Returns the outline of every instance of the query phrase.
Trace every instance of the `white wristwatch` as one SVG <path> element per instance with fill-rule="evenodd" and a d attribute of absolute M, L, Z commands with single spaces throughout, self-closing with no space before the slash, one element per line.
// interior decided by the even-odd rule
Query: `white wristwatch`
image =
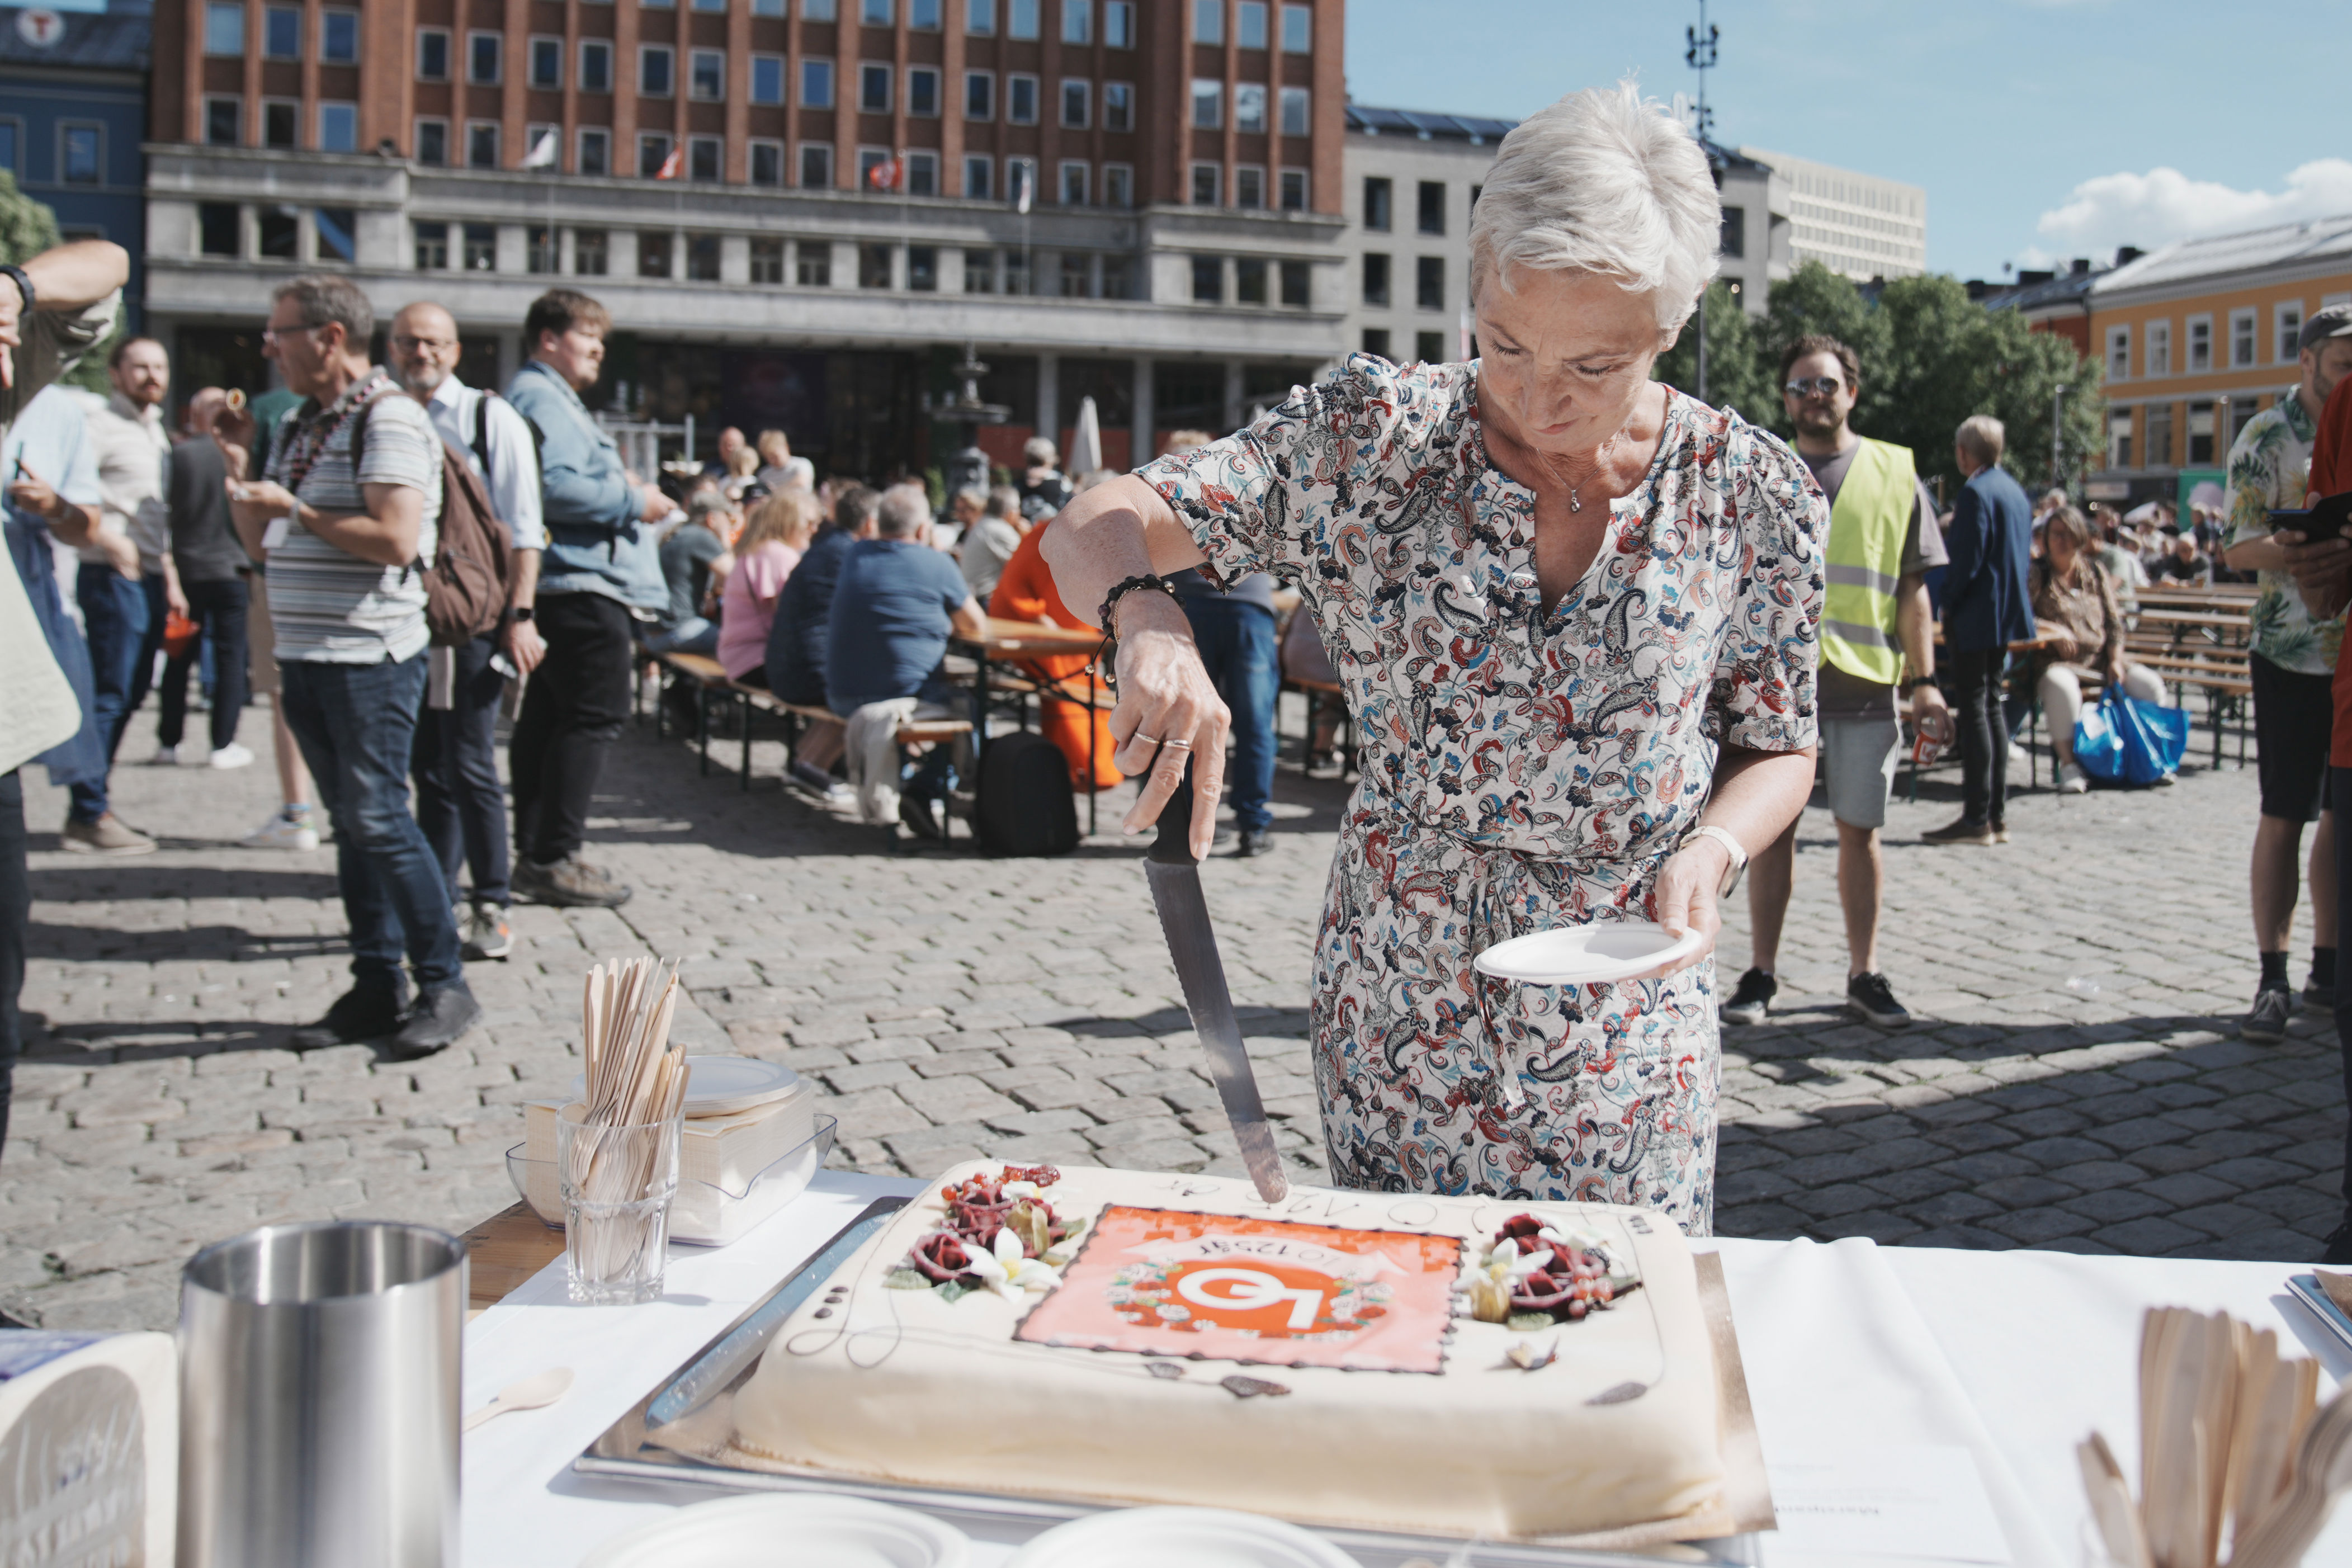
<path fill-rule="evenodd" d="M 1709 837 L 1721 844 L 1728 855 L 1730 863 L 1717 895 L 1727 898 L 1736 890 L 1743 876 L 1748 861 L 1748 855 L 1735 836 L 1722 826 L 1705 825 L 1693 829 L 1690 838 Z"/>

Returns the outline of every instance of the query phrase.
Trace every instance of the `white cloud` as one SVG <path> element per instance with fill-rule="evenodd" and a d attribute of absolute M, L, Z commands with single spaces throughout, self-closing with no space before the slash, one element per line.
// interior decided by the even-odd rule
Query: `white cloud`
<path fill-rule="evenodd" d="M 2099 176 L 2078 184 L 2066 203 L 2040 216 L 2036 231 L 2061 254 L 2105 253 L 2127 243 L 2147 250 L 2173 240 L 2352 213 L 2352 160 L 2332 157 L 2311 161 L 2291 171 L 2282 191 L 2238 190 L 2216 182 L 2192 180 L 2174 168 L 2159 167 L 2146 174 L 2120 173 Z M 2052 254 L 2035 247 L 2025 255 L 2046 263 Z"/>

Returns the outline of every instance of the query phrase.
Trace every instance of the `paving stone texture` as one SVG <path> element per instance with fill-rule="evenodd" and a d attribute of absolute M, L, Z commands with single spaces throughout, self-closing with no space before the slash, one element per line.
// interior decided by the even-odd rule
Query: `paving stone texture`
<path fill-rule="evenodd" d="M 142 716 L 116 777 L 120 812 L 164 837 L 159 854 L 113 862 L 58 851 L 64 796 L 26 770 L 34 849 L 28 1045 L 0 1173 L 0 1311 L 52 1327 L 169 1326 L 180 1263 L 198 1246 L 262 1222 L 365 1215 L 467 1227 L 513 1201 L 501 1157 L 520 1139 L 523 1101 L 559 1094 L 578 1068 L 578 987 L 590 962 L 646 953 L 687 959 L 677 1031 L 692 1046 L 777 1059 L 816 1080 L 841 1128 L 835 1166 L 923 1175 L 973 1154 L 1166 1169 L 1239 1169 L 1169 965 L 1133 845 L 1115 837 L 1123 795 L 1105 800 L 1104 830 L 1065 860 L 984 861 L 964 849 L 887 853 L 879 831 L 835 820 L 776 784 L 779 747 L 761 742 L 753 793 L 647 728 L 628 732 L 605 776 L 591 836 L 637 896 L 618 912 L 518 908 L 513 958 L 468 967 L 487 1018 L 461 1046 L 421 1064 L 380 1063 L 368 1047 L 291 1053 L 287 1030 L 320 1014 L 346 979 L 331 848 L 299 855 L 236 847 L 275 799 L 267 760 L 238 773 L 134 765 L 150 752 Z M 1891 1035 L 1846 1018 L 1833 827 L 1817 798 L 1803 820 L 1780 1009 L 1769 1026 L 1727 1034 L 1717 1225 L 1724 1234 L 2255 1258 L 2309 1259 L 2337 1215 L 2344 1110 L 2336 1043 L 2326 1018 L 2299 1016 L 2284 1046 L 2256 1048 L 2233 1037 L 2253 976 L 2244 887 L 2256 803 L 2252 771 L 2194 769 L 2172 790 L 2017 798 L 2007 847 L 1931 850 L 1915 840 L 1952 814 L 1949 775 L 1890 819 L 1883 965 L 1920 1024 Z M 1304 1033 L 1307 961 L 1344 786 L 1283 773 L 1271 854 L 1207 866 L 1208 895 L 1268 1108 L 1302 1182 L 1324 1174 Z M 1727 912 L 1726 973 L 1746 963 L 1745 898 Z"/>

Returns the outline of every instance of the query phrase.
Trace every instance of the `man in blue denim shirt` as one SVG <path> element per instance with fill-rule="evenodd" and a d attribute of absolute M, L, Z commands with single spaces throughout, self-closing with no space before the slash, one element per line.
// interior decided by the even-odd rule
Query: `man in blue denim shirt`
<path fill-rule="evenodd" d="M 513 894 L 544 904 L 614 908 L 633 891 L 580 858 L 589 807 L 602 766 L 628 711 L 633 613 L 654 616 L 667 607 L 668 595 L 653 535 L 639 524 L 658 521 L 676 507 L 656 486 L 631 479 L 610 436 L 595 423 L 579 396 L 600 374 L 610 316 L 598 301 L 574 291 L 555 289 L 532 303 L 523 328 L 530 357 L 511 380 L 505 397 L 535 427 L 539 439 L 547 545 L 534 612 L 547 656 L 528 685 L 509 754 L 517 817 Z"/>

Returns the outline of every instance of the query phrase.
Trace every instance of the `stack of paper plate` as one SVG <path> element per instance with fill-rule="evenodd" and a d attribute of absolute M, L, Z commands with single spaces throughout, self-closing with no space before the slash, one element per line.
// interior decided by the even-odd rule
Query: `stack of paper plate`
<path fill-rule="evenodd" d="M 1483 973 L 1524 984 L 1551 985 L 1612 984 L 1684 959 L 1699 950 L 1703 938 L 1695 931 L 1678 937 L 1653 921 L 1614 921 L 1557 929 L 1511 939 L 1496 944 L 1475 956 L 1475 966 Z"/>
<path fill-rule="evenodd" d="M 1008 1568 L 1361 1568 L 1356 1561 L 1328 1542 L 1295 1526 L 1265 1517 L 1237 1511 L 1181 1507 L 1150 1507 L 1101 1513 L 1074 1521 L 1034 1538 L 1013 1559 Z"/>
<path fill-rule="evenodd" d="M 816 1494 L 777 1494 L 737 1498 L 694 1505 L 611 1541 L 582 1563 L 581 1568 L 965 1568 L 968 1540 L 955 1528 L 912 1510 L 854 1498 Z"/>

